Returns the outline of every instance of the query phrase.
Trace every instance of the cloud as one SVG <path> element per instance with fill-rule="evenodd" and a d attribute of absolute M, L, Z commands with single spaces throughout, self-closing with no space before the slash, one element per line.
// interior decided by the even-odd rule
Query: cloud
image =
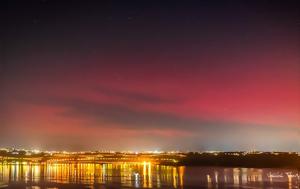
<path fill-rule="evenodd" d="M 98 103 L 84 100 L 80 99 L 65 99 L 63 103 L 67 108 L 69 110 L 60 115 L 71 117 L 77 117 L 79 116 L 101 122 L 107 122 L 114 123 L 126 128 L 137 129 L 145 129 L 149 128 L 154 129 L 194 129 L 202 125 L 208 125 L 213 126 L 211 123 L 194 119 L 188 119 L 180 117 L 179 116 L 167 113 L 155 111 L 141 110 L 136 110 L 127 106 L 123 105 L 116 104 Z"/>
<path fill-rule="evenodd" d="M 132 129 L 169 129 L 191 131 L 200 130 L 204 132 L 206 129 L 211 130 L 216 130 L 219 128 L 224 126 L 224 123 L 217 121 L 208 120 L 197 118 L 188 118 L 170 113 L 161 111 L 156 111 L 144 109 L 137 109 L 133 104 L 119 104 L 114 102 L 108 103 L 98 102 L 83 98 L 62 97 L 28 96 L 17 97 L 18 99 L 25 103 L 34 104 L 47 107 L 51 106 L 56 107 L 61 107 L 64 111 L 58 113 L 58 116 L 69 118 L 80 118 L 84 120 L 90 120 L 96 124 L 92 124 L 97 126 L 97 123 L 109 123 L 117 125 L 123 128 Z M 118 95 L 127 99 L 131 99 L 135 96 L 139 96 L 142 102 L 157 102 L 167 103 L 168 101 L 158 97 L 146 96 L 140 95 L 139 93 L 127 92 L 121 92 L 118 90 L 112 90 L 105 88 L 105 94 L 111 94 Z M 225 123 L 228 125 L 233 123 Z"/>
<path fill-rule="evenodd" d="M 206 119 L 198 117 L 186 117 L 166 112 L 155 111 L 144 109 L 137 109 L 133 106 L 124 104 L 108 103 L 98 102 L 81 98 L 51 97 L 44 98 L 45 97 L 24 99 L 27 102 L 38 104 L 45 106 L 56 106 L 63 107 L 64 111 L 57 114 L 60 116 L 70 118 L 81 118 L 85 120 L 90 120 L 95 123 L 94 126 L 97 126 L 97 123 L 112 123 L 110 125 L 117 125 L 125 129 L 134 129 L 138 130 L 141 129 L 145 130 L 150 129 L 170 129 L 194 132 L 214 132 L 224 134 L 224 132 L 231 132 L 252 129 L 250 130 L 265 131 L 269 130 L 275 131 L 284 130 L 280 127 L 273 127 L 270 125 L 262 125 L 256 124 L 256 125 L 245 123 L 230 121 L 216 120 Z M 103 124 L 98 124 L 102 126 L 103 128 Z"/>
<path fill-rule="evenodd" d="M 99 86 L 95 88 L 95 91 L 101 93 L 105 95 L 110 96 L 118 97 L 124 100 L 134 101 L 137 102 L 143 103 L 162 104 L 170 104 L 177 103 L 181 101 L 181 99 L 172 98 L 168 97 L 168 98 L 144 93 L 132 91 L 116 89 L 111 88 L 102 86 Z"/>
<path fill-rule="evenodd" d="M 95 129 L 99 131 L 97 135 L 102 136 L 101 131 L 104 130 L 113 132 L 116 130 L 122 130 L 125 138 L 128 134 L 134 131 L 133 141 L 140 142 L 146 137 L 155 141 L 160 141 L 159 144 L 166 145 L 169 141 L 173 141 L 179 146 L 189 145 L 191 147 L 195 147 L 200 146 L 206 149 L 232 150 L 243 149 L 270 149 L 277 150 L 284 149 L 289 147 L 293 150 L 298 149 L 300 145 L 294 145 L 298 138 L 293 135 L 298 128 L 275 127 L 272 125 L 266 125 L 252 124 L 240 122 L 206 119 L 199 117 L 186 117 L 179 115 L 161 111 L 154 111 L 146 109 L 136 109 L 133 105 L 113 103 L 105 103 L 84 98 L 62 97 L 33 97 L 23 100 L 28 103 L 37 105 L 43 107 L 60 107 L 63 111 L 56 112 L 57 118 L 63 120 L 84 120 L 84 124 L 81 124 L 81 127 L 89 129 Z M 52 126 L 58 127 L 57 124 Z M 128 140 L 123 138 L 126 142 Z"/>

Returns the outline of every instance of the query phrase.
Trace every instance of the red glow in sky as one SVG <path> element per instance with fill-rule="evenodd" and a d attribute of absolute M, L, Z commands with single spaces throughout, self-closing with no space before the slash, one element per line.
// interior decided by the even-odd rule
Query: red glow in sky
<path fill-rule="evenodd" d="M 186 5 L 180 10 L 171 6 L 167 15 L 164 5 L 160 10 L 152 7 L 140 9 L 142 5 L 130 6 L 121 10 L 119 6 L 113 6 L 117 11 L 100 13 L 83 6 L 81 17 L 74 15 L 78 7 L 63 7 L 61 11 L 54 14 L 55 6 L 50 4 L 41 9 L 45 10 L 28 13 L 40 5 L 27 5 L 23 17 L 17 16 L 10 21 L 20 28 L 13 32 L 12 26 L 7 26 L 8 33 L 4 34 L 6 48 L 0 87 L 0 119 L 1 123 L 0 138 L 1 145 L 21 147 L 35 147 L 43 149 L 78 149 L 152 150 L 156 149 L 223 150 L 246 150 L 255 148 L 261 150 L 300 150 L 300 68 L 299 45 L 299 17 L 290 6 L 280 7 L 273 5 L 272 9 L 265 9 L 263 4 L 245 6 L 243 11 L 235 7 L 214 9 L 214 5 L 204 6 L 200 3 L 194 6 Z M 39 22 L 31 22 L 32 16 L 38 18 Z M 55 20 L 58 15 L 61 19 Z"/>

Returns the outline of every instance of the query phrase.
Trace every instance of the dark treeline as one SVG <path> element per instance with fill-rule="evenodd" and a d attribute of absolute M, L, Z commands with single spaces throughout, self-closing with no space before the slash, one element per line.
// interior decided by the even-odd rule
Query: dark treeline
<path fill-rule="evenodd" d="M 247 154 L 237 153 L 233 154 L 229 153 L 219 153 L 215 154 L 211 153 L 196 153 L 192 152 L 185 155 L 187 156 L 181 159 L 180 164 L 184 165 L 188 165 L 195 166 L 193 165 L 204 166 L 222 166 L 245 167 L 268 167 L 272 168 L 279 167 L 300 168 L 300 156 L 295 153 L 263 153 Z"/>

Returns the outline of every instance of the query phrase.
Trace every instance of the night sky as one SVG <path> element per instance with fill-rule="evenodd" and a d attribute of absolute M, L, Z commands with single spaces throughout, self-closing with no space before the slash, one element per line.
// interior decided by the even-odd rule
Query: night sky
<path fill-rule="evenodd" d="M 2 0 L 0 6 L 0 147 L 35 148 L 53 150 L 223 150 L 263 150 L 300 151 L 300 7 L 297 1 L 121 1 L 16 1 Z"/>

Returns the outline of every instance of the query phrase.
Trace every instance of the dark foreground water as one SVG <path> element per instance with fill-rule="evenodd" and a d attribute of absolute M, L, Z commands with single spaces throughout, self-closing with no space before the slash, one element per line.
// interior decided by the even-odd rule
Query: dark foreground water
<path fill-rule="evenodd" d="M 33 189 L 49 189 L 86 188 L 101 189 L 138 188 L 168 188 L 189 189 L 212 188 L 243 188 L 247 189 L 264 188 L 274 189 L 281 188 L 293 189 L 298 188 L 300 180 L 298 170 L 276 169 L 235 168 L 205 167 L 186 167 L 182 166 L 178 167 L 170 166 L 156 165 L 146 162 L 143 163 L 124 163 L 102 164 L 38 164 L 18 163 L 8 164 L 0 163 L 0 188 Z"/>

